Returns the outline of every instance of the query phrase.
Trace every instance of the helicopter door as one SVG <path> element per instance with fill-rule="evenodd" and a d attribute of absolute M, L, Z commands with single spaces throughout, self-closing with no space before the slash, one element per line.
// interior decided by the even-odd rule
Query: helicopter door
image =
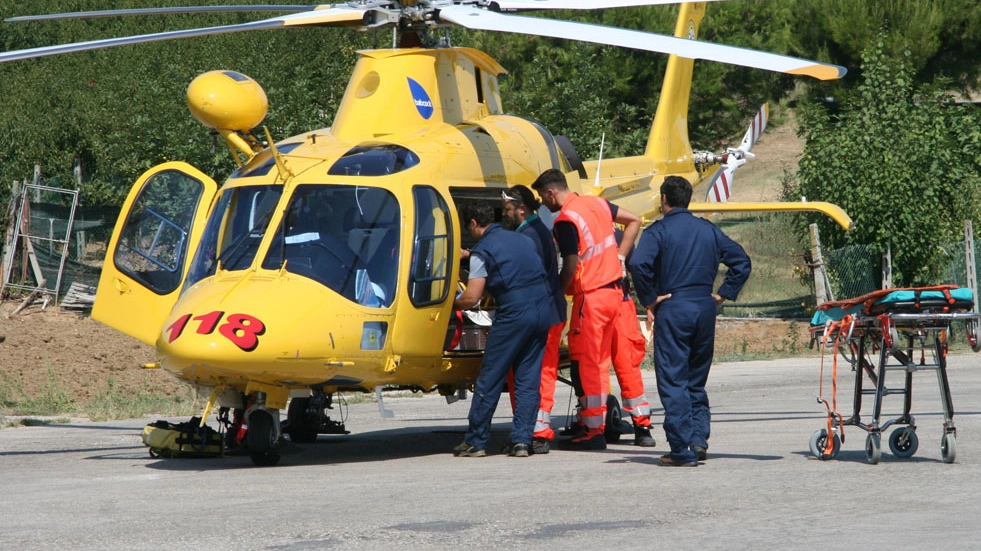
<path fill-rule="evenodd" d="M 431 186 L 416 186 L 412 191 L 414 217 L 411 256 L 407 289 L 412 308 L 398 308 L 392 334 L 393 347 L 405 356 L 433 356 L 433 352 L 443 349 L 449 315 L 450 281 L 456 244 L 453 236 L 450 210 L 445 199 Z"/>
<path fill-rule="evenodd" d="M 187 272 L 190 254 L 200 238 L 205 225 L 207 212 L 217 191 L 217 185 L 214 180 L 188 164 L 181 162 L 169 162 L 150 169 L 137 180 L 124 203 L 108 247 L 92 313 L 92 318 L 150 345 L 155 345 L 167 316 L 177 300 Z"/>

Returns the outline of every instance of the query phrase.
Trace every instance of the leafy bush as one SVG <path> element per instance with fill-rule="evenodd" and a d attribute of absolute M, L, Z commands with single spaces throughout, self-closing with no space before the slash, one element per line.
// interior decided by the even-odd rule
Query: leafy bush
<path fill-rule="evenodd" d="M 797 196 L 836 203 L 847 211 L 856 223 L 856 228 L 846 233 L 825 217 L 804 217 L 818 223 L 824 246 L 832 250 L 850 244 L 868 244 L 882 253 L 891 243 L 894 285 L 924 285 L 936 283 L 944 254 L 939 244 L 959 240 L 965 219 L 978 220 L 981 176 L 981 132 L 976 107 L 954 104 L 943 90 L 944 80 L 932 85 L 915 86 L 907 60 L 888 58 L 881 42 L 866 52 L 862 69 L 863 78 L 855 93 L 846 99 L 836 115 L 826 106 L 812 104 L 803 109 L 800 132 L 807 142 L 799 165 L 800 188 Z"/>

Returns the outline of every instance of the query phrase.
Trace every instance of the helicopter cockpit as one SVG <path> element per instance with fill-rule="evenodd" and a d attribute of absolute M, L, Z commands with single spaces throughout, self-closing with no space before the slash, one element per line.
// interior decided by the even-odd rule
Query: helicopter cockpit
<path fill-rule="evenodd" d="M 382 308 L 391 306 L 395 291 L 400 230 L 399 206 L 394 194 L 385 189 L 345 184 L 318 184 L 299 184 L 292 193 L 279 226 L 273 229 L 268 226 L 282 193 L 282 187 L 265 185 L 236 187 L 224 190 L 209 220 L 188 276 L 188 285 L 215 273 L 217 267 L 230 271 L 245 269 L 254 263 L 262 239 L 267 231 L 273 231 L 273 239 L 261 262 L 261 269 L 279 270 L 309 278 L 329 288 L 349 300 L 364 306 Z"/>

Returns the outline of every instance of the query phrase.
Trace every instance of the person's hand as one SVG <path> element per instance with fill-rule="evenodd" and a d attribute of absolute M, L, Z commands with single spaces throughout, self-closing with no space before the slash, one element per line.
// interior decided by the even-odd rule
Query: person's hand
<path fill-rule="evenodd" d="M 625 279 L 627 276 L 627 271 L 625 265 L 625 257 L 622 255 L 618 255 L 621 267 L 621 280 Z"/>
<path fill-rule="evenodd" d="M 721 306 L 726 299 L 723 297 L 717 294 L 714 293 L 711 295 L 715 302 L 717 307 Z"/>
<path fill-rule="evenodd" d="M 460 256 L 461 260 L 465 260 L 469 258 L 471 252 L 467 249 L 461 249 L 461 251 Z"/>
<path fill-rule="evenodd" d="M 669 293 L 665 295 L 659 295 L 652 304 L 646 306 L 647 330 L 652 333 L 652 330 L 655 318 L 654 312 L 659 304 L 665 300 L 669 299 L 672 295 Z"/>

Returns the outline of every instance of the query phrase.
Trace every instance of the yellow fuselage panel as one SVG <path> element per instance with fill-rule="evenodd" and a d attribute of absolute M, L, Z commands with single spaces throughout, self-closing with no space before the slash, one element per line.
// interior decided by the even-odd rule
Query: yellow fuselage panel
<path fill-rule="evenodd" d="M 199 366 L 195 379 L 230 377 L 231 372 L 237 376 L 259 381 L 269 376 L 280 381 L 297 381 L 308 385 L 328 380 L 332 372 L 326 365 L 331 362 L 351 363 L 361 369 L 380 369 L 389 346 L 366 350 L 361 347 L 363 339 L 372 348 L 377 348 L 373 335 L 364 333 L 364 322 L 390 320 L 383 310 L 366 308 L 341 299 L 327 288 L 302 276 L 274 271 L 261 270 L 257 272 L 225 272 L 200 282 L 185 292 L 163 327 L 157 344 L 164 368 L 186 377 L 189 366 Z M 206 373 L 201 373 L 202 365 L 215 366 Z"/>
<path fill-rule="evenodd" d="M 157 344 L 162 366 L 179 378 L 208 386 L 223 385 L 240 390 L 250 381 L 297 388 L 322 384 L 329 388 L 358 387 L 368 389 L 381 385 L 413 385 L 426 388 L 441 384 L 464 384 L 475 380 L 479 369 L 480 358 L 461 358 L 447 365 L 437 356 L 400 358 L 392 370 L 393 344 L 391 328 L 399 322 L 398 308 L 380 309 L 367 308 L 346 301 L 328 289 L 301 276 L 270 271 L 225 273 L 199 282 L 185 293 L 163 328 Z M 383 324 L 385 330 L 381 333 L 364 329 L 366 324 Z M 415 327 L 415 331 L 429 331 L 433 328 Z M 411 339 L 413 331 L 411 327 L 406 334 Z"/>
<path fill-rule="evenodd" d="M 454 124 L 500 112 L 500 101 L 496 75 L 504 71 L 492 59 L 474 50 L 460 48 L 434 50 L 414 49 L 381 50 L 362 52 L 332 125 L 336 138 L 352 142 L 407 133 L 406 129 L 420 131 L 445 123 Z"/>
<path fill-rule="evenodd" d="M 412 173 L 420 182 L 437 183 L 441 186 L 453 186 L 470 185 L 482 187 L 488 184 L 498 184 L 505 187 L 519 183 L 530 185 L 541 172 L 553 166 L 550 162 L 557 160 L 554 145 L 550 146 L 536 129 L 526 120 L 514 117 L 494 116 L 480 120 L 478 124 L 466 124 L 458 126 L 444 125 L 416 141 L 408 140 L 405 145 L 420 155 L 422 162 Z"/>

